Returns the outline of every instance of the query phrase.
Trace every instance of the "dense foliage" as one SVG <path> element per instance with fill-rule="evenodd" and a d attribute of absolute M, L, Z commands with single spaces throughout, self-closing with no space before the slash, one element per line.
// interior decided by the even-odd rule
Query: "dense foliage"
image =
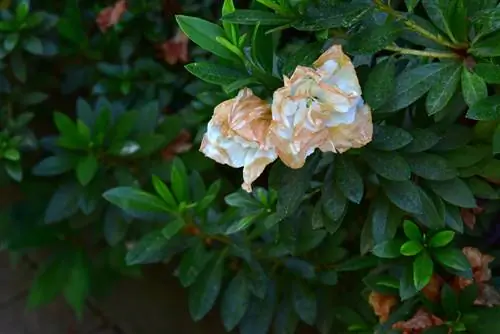
<path fill-rule="evenodd" d="M 2 184 L 18 184 L 23 198 L 2 213 L 2 237 L 5 247 L 16 254 L 42 248 L 50 254 L 35 281 L 28 301 L 33 307 L 51 301 L 61 293 L 79 313 L 87 296 L 105 292 L 120 275 L 140 275 L 141 265 L 179 260 L 175 274 L 189 293 L 189 313 L 198 322 L 218 303 L 224 328 L 245 333 L 293 333 L 304 323 L 323 333 L 455 333 L 494 333 L 500 329 L 499 257 L 500 113 L 500 7 L 497 0 L 261 0 L 239 3 L 227 0 L 222 4 L 192 1 L 119 1 L 106 6 L 86 1 L 2 1 L 0 5 L 0 167 Z M 319 71 L 318 58 L 332 46 L 339 46 L 352 60 L 365 104 L 370 107 L 370 142 L 339 149 L 309 151 L 304 166 L 293 165 L 279 144 L 278 157 L 254 183 L 251 193 L 241 189 L 241 171 L 205 158 L 198 148 L 216 106 L 239 95 L 240 89 L 250 88 L 262 104 L 272 106 L 272 122 L 276 122 L 278 97 L 300 71 Z M 326 83 L 341 91 L 349 79 L 347 74 Z M 322 102 L 317 90 L 303 108 Z"/>

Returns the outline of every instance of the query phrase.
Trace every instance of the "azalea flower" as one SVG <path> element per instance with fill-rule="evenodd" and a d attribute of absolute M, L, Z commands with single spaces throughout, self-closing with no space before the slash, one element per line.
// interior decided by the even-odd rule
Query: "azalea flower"
<path fill-rule="evenodd" d="M 96 19 L 96 22 L 101 32 L 105 32 L 111 27 L 117 24 L 127 9 L 127 4 L 126 0 L 119 0 L 112 6 L 107 7 L 102 10 L 98 15 Z"/>
<path fill-rule="evenodd" d="M 272 107 L 272 120 L 270 129 L 273 143 L 276 147 L 280 159 L 291 168 L 299 168 L 303 166 L 307 157 L 317 148 L 324 152 L 333 152 L 342 153 L 351 148 L 359 148 L 370 142 L 372 138 L 373 128 L 370 109 L 364 102 L 361 96 L 361 90 L 353 64 L 348 57 L 344 54 L 340 45 L 334 45 L 316 60 L 313 68 L 298 66 L 290 78 L 284 77 L 285 85 L 274 92 Z"/>
<path fill-rule="evenodd" d="M 253 94 L 249 88 L 243 88 L 235 98 L 221 103 L 215 108 L 213 117 L 208 124 L 207 131 L 203 138 L 200 151 L 210 158 L 219 163 L 228 165 L 235 168 L 243 167 L 243 183 L 242 188 L 250 193 L 252 182 L 260 176 L 267 165 L 277 159 L 277 154 L 275 148 L 269 141 L 269 126 L 271 119 L 271 112 L 269 104 Z"/>
<path fill-rule="evenodd" d="M 373 309 L 374 313 L 378 316 L 381 323 L 386 322 L 389 317 L 392 308 L 397 304 L 398 300 L 396 297 L 388 295 L 384 295 L 380 293 L 376 292 L 371 292 L 369 296 L 369 303 Z"/>
<path fill-rule="evenodd" d="M 177 62 L 186 63 L 189 61 L 188 48 L 189 38 L 180 30 L 178 30 L 175 36 L 169 40 L 160 45 L 161 56 L 168 64 L 173 65 L 179 63 Z"/>
<path fill-rule="evenodd" d="M 401 321 L 394 324 L 392 328 L 395 329 L 402 329 L 404 334 L 419 334 L 428 329 L 434 327 L 439 326 L 444 324 L 443 320 L 429 313 L 423 309 L 419 309 L 412 318 L 406 321 Z M 448 332 L 451 333 L 451 328 Z"/>

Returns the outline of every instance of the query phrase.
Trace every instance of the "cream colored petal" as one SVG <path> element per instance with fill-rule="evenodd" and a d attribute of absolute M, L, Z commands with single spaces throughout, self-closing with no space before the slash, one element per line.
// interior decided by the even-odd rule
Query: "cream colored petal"
<path fill-rule="evenodd" d="M 324 152 L 333 152 L 342 153 L 352 148 L 359 148 L 364 146 L 372 140 L 373 132 L 373 126 L 372 122 L 371 111 L 368 105 L 364 104 L 357 110 L 355 121 L 351 124 L 340 125 L 328 129 L 328 137 L 324 143 L 319 148 Z"/>
<path fill-rule="evenodd" d="M 243 171 L 243 181 L 242 187 L 245 191 L 250 192 L 252 191 L 252 184 L 264 171 L 265 167 L 277 159 L 276 151 L 274 149 L 270 150 L 261 150 L 255 151 L 252 156 L 248 155 L 247 160 L 244 166 Z"/>

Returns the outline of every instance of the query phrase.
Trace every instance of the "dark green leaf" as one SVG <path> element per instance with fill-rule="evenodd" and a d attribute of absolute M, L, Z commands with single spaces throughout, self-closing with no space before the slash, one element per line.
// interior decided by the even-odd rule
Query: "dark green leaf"
<path fill-rule="evenodd" d="M 499 199 L 499 195 L 495 189 L 487 182 L 479 178 L 475 177 L 472 178 L 468 180 L 468 185 L 473 193 L 475 197 L 479 198 L 495 200 L 495 199 Z"/>
<path fill-rule="evenodd" d="M 409 220 L 404 220 L 403 225 L 404 232 L 407 238 L 411 240 L 420 242 L 422 239 L 422 234 L 419 227 L 416 224 Z"/>
<path fill-rule="evenodd" d="M 125 237 L 129 226 L 127 222 L 123 217 L 121 210 L 115 207 L 110 205 L 106 211 L 104 219 L 104 236 L 106 240 L 110 246 L 114 246 L 121 242 Z"/>
<path fill-rule="evenodd" d="M 474 72 L 486 82 L 490 84 L 500 84 L 500 65 L 487 63 L 478 63 L 474 68 Z"/>
<path fill-rule="evenodd" d="M 285 63 L 282 70 L 283 74 L 288 76 L 292 74 L 296 67 L 300 65 L 310 67 L 313 63 L 318 57 L 323 47 L 324 42 L 317 42 L 315 43 L 306 44 L 301 47 L 295 52 L 285 55 Z"/>
<path fill-rule="evenodd" d="M 391 204 L 385 196 L 378 196 L 372 203 L 370 207 L 370 214 L 369 218 L 372 224 L 371 228 L 372 236 L 376 244 L 384 241 L 393 239 L 400 225 L 402 212 L 397 208 L 391 205 Z"/>
<path fill-rule="evenodd" d="M 173 208 L 177 208 L 177 203 L 173 195 L 170 190 L 167 186 L 160 178 L 155 175 L 153 175 L 152 179 L 153 185 L 157 193 L 169 207 Z"/>
<path fill-rule="evenodd" d="M 462 71 L 462 76 L 461 81 L 462 87 L 462 91 L 464 99 L 468 106 L 473 106 L 477 102 L 487 97 L 488 95 L 487 86 L 485 82 L 482 78 L 475 73 L 470 71 L 466 67 Z"/>
<path fill-rule="evenodd" d="M 189 202 L 189 190 L 188 177 L 187 173 L 186 168 L 184 164 L 180 158 L 176 157 L 173 162 L 171 172 L 171 187 L 174 194 L 178 202 Z"/>
<path fill-rule="evenodd" d="M 457 296 L 455 292 L 448 284 L 444 284 L 441 290 L 441 304 L 447 316 L 447 318 L 454 318 L 457 316 L 458 308 L 458 300 Z"/>
<path fill-rule="evenodd" d="M 225 257 L 225 252 L 222 252 L 218 257 L 213 260 L 211 264 L 207 266 L 203 272 L 201 273 L 202 279 L 198 279 L 191 287 L 189 291 L 189 311 L 194 321 L 199 321 L 212 309 L 218 296 L 220 291 L 223 272 L 224 266 L 223 268 Z"/>
<path fill-rule="evenodd" d="M 62 174 L 72 169 L 73 167 L 73 162 L 69 159 L 65 157 L 59 156 L 51 156 L 41 161 L 33 167 L 32 174 L 40 176 L 53 176 Z"/>
<path fill-rule="evenodd" d="M 53 195 L 46 209 L 45 214 L 45 223 L 49 224 L 59 222 L 69 217 L 78 212 L 78 203 L 80 196 L 81 191 L 77 185 L 78 184 L 70 183 L 61 185 Z"/>
<path fill-rule="evenodd" d="M 418 4 L 419 4 L 420 0 L 405 0 L 405 3 L 407 7 L 409 12 L 412 12 Z"/>
<path fill-rule="evenodd" d="M 459 208 L 456 207 L 451 205 L 445 205 L 445 220 L 446 226 L 450 227 L 451 228 L 460 233 L 463 233 L 464 227 L 463 229 L 463 224 L 464 224 L 461 216 Z"/>
<path fill-rule="evenodd" d="M 346 51 L 353 54 L 371 54 L 379 51 L 388 46 L 396 40 L 402 31 L 401 27 L 397 21 L 388 21 L 385 24 L 376 26 L 368 26 L 352 36 L 348 41 L 346 48 Z"/>
<path fill-rule="evenodd" d="M 76 167 L 76 174 L 77 178 L 81 185 L 85 186 L 89 184 L 92 180 L 97 172 L 99 167 L 98 162 L 95 156 L 89 154 L 89 156 L 82 158 L 78 163 Z"/>
<path fill-rule="evenodd" d="M 396 77 L 395 87 L 397 88 L 395 93 L 391 98 L 389 102 L 382 106 L 381 110 L 385 112 L 393 112 L 405 108 L 413 103 L 421 97 L 439 80 L 441 76 L 450 66 L 454 66 L 454 63 L 439 62 L 424 65 L 405 71 Z"/>
<path fill-rule="evenodd" d="M 431 148 L 439 142 L 440 138 L 436 133 L 431 130 L 427 129 L 420 129 L 416 128 L 411 130 L 410 134 L 414 139 L 405 147 L 404 147 L 403 151 L 408 152 L 415 153 L 422 152 L 426 151 Z"/>
<path fill-rule="evenodd" d="M 247 74 L 236 69 L 228 66 L 205 62 L 200 62 L 198 63 L 192 63 L 185 66 L 185 67 L 189 72 L 202 80 L 212 84 L 223 85 L 223 86 L 232 84 L 233 82 L 248 78 Z"/>
<path fill-rule="evenodd" d="M 408 163 L 413 173 L 425 179 L 432 180 L 440 181 L 452 179 L 456 177 L 458 173 L 454 168 L 450 168 L 446 160 L 437 155 L 425 153 L 414 154 L 405 156 L 406 160 Z"/>
<path fill-rule="evenodd" d="M 30 92 L 32 93 L 25 94 L 23 95 L 23 99 L 20 101 L 22 105 L 27 106 L 35 105 L 40 103 L 44 101 L 48 98 L 48 94 L 41 92 Z"/>
<path fill-rule="evenodd" d="M 23 83 L 26 81 L 27 75 L 27 68 L 26 63 L 22 54 L 22 53 L 18 52 L 14 52 L 10 57 L 10 64 L 12 71 L 14 75 L 19 81 Z"/>
<path fill-rule="evenodd" d="M 441 139 L 437 145 L 432 148 L 433 151 L 449 151 L 460 148 L 466 145 L 473 137 L 473 133 L 471 128 L 461 125 L 457 124 L 453 124 L 448 127 L 441 135 Z"/>
<path fill-rule="evenodd" d="M 286 17 L 275 14 L 274 13 L 260 10 L 247 10 L 241 9 L 221 17 L 223 21 L 235 24 L 250 25 L 255 25 L 260 23 L 262 25 L 281 25 L 293 22 L 293 18 Z"/>
<path fill-rule="evenodd" d="M 23 40 L 22 44 L 24 49 L 34 55 L 43 55 L 44 53 L 44 49 L 42 41 L 38 38 L 34 36 L 28 36 L 27 38 Z"/>
<path fill-rule="evenodd" d="M 410 144 L 413 139 L 411 135 L 406 131 L 400 128 L 391 126 L 383 125 L 374 125 L 373 134 L 373 139 L 370 145 L 379 150 L 387 151 L 391 151 L 400 149 Z"/>
<path fill-rule="evenodd" d="M 407 212 L 411 213 L 418 214 L 422 213 L 423 209 L 422 203 L 420 199 L 419 190 L 417 186 L 413 182 L 409 181 L 395 181 L 383 180 L 382 185 L 385 192 L 387 196 L 391 201 L 394 204 L 401 209 Z"/>
<path fill-rule="evenodd" d="M 443 154 L 443 156 L 448 162 L 451 167 L 459 168 L 463 168 L 472 166 L 476 164 L 487 157 L 490 153 L 490 146 L 481 146 L 477 145 L 473 146 L 468 144 L 468 146 L 464 146 L 456 150 Z"/>
<path fill-rule="evenodd" d="M 421 188 L 419 188 L 420 199 L 422 203 L 423 210 L 422 211 L 423 213 L 419 215 L 414 215 L 415 219 L 421 224 L 429 228 L 434 230 L 443 228 L 445 224 L 445 205 L 441 199 L 441 198 L 434 194 L 433 193 L 429 194 Z"/>
<path fill-rule="evenodd" d="M 399 181 L 404 181 L 410 179 L 411 171 L 409 166 L 403 157 L 398 154 L 394 152 L 373 151 L 369 150 L 363 150 L 363 157 L 369 166 L 378 174 L 390 180 Z"/>
<path fill-rule="evenodd" d="M 64 288 L 70 275 L 71 268 L 69 264 L 69 260 L 67 254 L 61 252 L 57 257 L 51 260 L 40 269 L 31 287 L 27 303 L 30 308 L 38 307 L 53 301 Z"/>
<path fill-rule="evenodd" d="M 306 16 L 300 21 L 294 24 L 293 27 L 299 30 L 309 31 L 313 31 L 333 28 L 348 27 L 360 20 L 370 9 L 365 3 L 337 3 L 333 6 L 327 2 L 320 2 L 318 8 L 310 8 Z"/>
<path fill-rule="evenodd" d="M 176 18 L 177 22 L 182 30 L 191 40 L 202 48 L 213 53 L 222 58 L 230 60 L 235 60 L 236 56 L 229 50 L 216 41 L 217 37 L 225 37 L 225 32 L 221 27 L 217 25 L 199 18 L 181 15 L 177 15 Z"/>
<path fill-rule="evenodd" d="M 90 281 L 89 264 L 85 260 L 83 253 L 78 252 L 74 257 L 69 269 L 68 281 L 64 287 L 64 296 L 69 305 L 73 308 L 80 319 L 81 319 L 85 310 L 85 303 L 90 291 Z"/>
<path fill-rule="evenodd" d="M 169 210 L 169 209 L 163 201 L 157 197 L 153 195 L 138 189 L 130 187 L 118 187 L 107 191 L 103 195 L 104 198 L 113 204 L 124 210 L 132 210 L 141 212 L 164 213 Z"/>
<path fill-rule="evenodd" d="M 457 178 L 450 180 L 446 181 L 442 181 L 428 182 L 429 187 L 438 195 L 444 199 L 447 202 L 454 205 L 465 208 L 475 208 L 477 205 L 473 195 L 471 191 L 467 185 L 459 178 Z"/>
<path fill-rule="evenodd" d="M 466 38 L 467 28 L 467 13 L 463 0 L 451 0 L 450 2 L 446 0 L 422 0 L 422 3 L 433 23 L 450 37 L 454 41 L 464 42 Z"/>
<path fill-rule="evenodd" d="M 495 57 L 500 56 L 500 44 L 497 42 L 500 37 L 500 32 L 497 32 L 490 35 L 489 34 L 487 38 L 481 39 L 477 42 L 475 42 L 469 50 L 470 53 L 476 56 L 481 57 Z"/>
<path fill-rule="evenodd" d="M 388 258 L 388 259 L 400 257 L 401 254 L 400 251 L 402 244 L 402 242 L 397 240 L 388 240 L 376 245 L 375 246 L 372 251 L 375 256 L 382 258 Z"/>
<path fill-rule="evenodd" d="M 272 321 L 276 304 L 276 293 L 273 282 L 267 286 L 267 292 L 265 298 L 261 299 L 253 298 L 249 308 L 241 322 L 239 328 L 241 334 L 248 334 L 267 333 Z"/>
<path fill-rule="evenodd" d="M 402 300 L 403 301 L 404 301 L 411 298 L 417 294 L 418 292 L 416 288 L 415 288 L 413 276 L 413 265 L 407 265 L 403 270 L 400 280 L 399 290 L 399 294 Z"/>
<path fill-rule="evenodd" d="M 458 87 L 460 80 L 462 69 L 461 65 L 457 64 L 457 65 L 449 67 L 441 73 L 439 80 L 432 86 L 426 99 L 426 107 L 428 115 L 434 115 L 445 107 L 451 99 L 455 93 Z"/>
<path fill-rule="evenodd" d="M 483 99 L 479 101 L 472 105 L 467 113 L 467 118 L 477 120 L 488 121 L 492 121 L 500 119 L 500 95 L 493 95 L 495 96 L 490 96 Z"/>
<path fill-rule="evenodd" d="M 356 271 L 377 266 L 378 260 L 375 256 L 365 255 L 367 256 L 354 257 L 342 262 L 337 265 L 337 271 L 342 272 Z"/>
<path fill-rule="evenodd" d="M 463 253 L 459 249 L 448 247 L 450 248 L 446 248 L 436 249 L 433 251 L 433 255 L 438 262 L 444 266 L 459 271 L 470 271 L 470 265 L 467 259 Z"/>
<path fill-rule="evenodd" d="M 414 284 L 415 288 L 419 291 L 421 290 L 429 283 L 433 273 L 433 264 L 432 259 L 428 253 L 424 251 L 418 255 L 415 259 L 413 263 L 413 276 Z"/>
<path fill-rule="evenodd" d="M 140 239 L 126 255 L 126 263 L 129 265 L 143 264 L 159 262 L 164 259 L 165 250 L 169 241 L 163 235 L 161 231 L 155 231 L 146 235 Z"/>
<path fill-rule="evenodd" d="M 363 89 L 364 97 L 368 105 L 375 110 L 383 105 L 393 96 L 395 88 L 396 63 L 393 58 L 389 58 L 383 61 L 382 61 L 375 66 L 370 73 Z"/>
<path fill-rule="evenodd" d="M 363 180 L 361 176 L 357 170 L 355 166 L 348 157 L 340 156 L 336 158 L 335 163 L 334 173 L 335 183 L 345 196 L 347 198 L 351 201 L 355 203 L 360 203 L 363 197 L 364 193 L 364 185 Z"/>
<path fill-rule="evenodd" d="M 185 223 L 183 219 L 179 217 L 172 220 L 174 221 L 169 221 L 166 225 L 162 230 L 162 233 L 165 238 L 165 239 L 169 240 L 173 237 L 184 227 L 185 227 Z"/>
<path fill-rule="evenodd" d="M 213 257 L 215 253 L 206 250 L 204 243 L 200 241 L 196 246 L 192 246 L 183 256 L 179 266 L 176 273 L 183 287 L 187 287 L 193 284 L 197 279 L 199 275 L 210 261 Z"/>
<path fill-rule="evenodd" d="M 247 280 L 241 270 L 231 281 L 224 293 L 221 306 L 221 315 L 225 328 L 228 332 L 231 331 L 239 324 L 248 308 L 250 301 L 250 293 Z"/>
<path fill-rule="evenodd" d="M 306 284 L 298 281 L 294 281 L 292 285 L 292 295 L 294 308 L 299 317 L 306 323 L 310 325 L 314 325 L 316 319 L 317 311 L 317 305 L 316 296 L 313 290 Z"/>

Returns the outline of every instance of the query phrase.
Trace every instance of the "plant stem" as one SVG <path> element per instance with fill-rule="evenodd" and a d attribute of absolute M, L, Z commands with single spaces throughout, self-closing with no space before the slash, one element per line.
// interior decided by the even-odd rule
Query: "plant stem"
<path fill-rule="evenodd" d="M 457 48 L 457 46 L 452 43 L 448 41 L 442 36 L 438 34 L 434 34 L 419 25 L 413 21 L 408 19 L 402 14 L 391 7 L 386 5 L 380 0 L 374 0 L 376 7 L 380 10 L 390 15 L 403 22 L 408 28 L 421 35 L 441 45 L 451 48 Z"/>
<path fill-rule="evenodd" d="M 458 58 L 461 57 L 457 54 L 449 52 L 438 52 L 428 51 L 418 50 L 403 48 L 396 46 L 389 46 L 384 49 L 386 50 L 396 52 L 402 54 L 414 55 L 418 56 L 436 58 Z"/>

